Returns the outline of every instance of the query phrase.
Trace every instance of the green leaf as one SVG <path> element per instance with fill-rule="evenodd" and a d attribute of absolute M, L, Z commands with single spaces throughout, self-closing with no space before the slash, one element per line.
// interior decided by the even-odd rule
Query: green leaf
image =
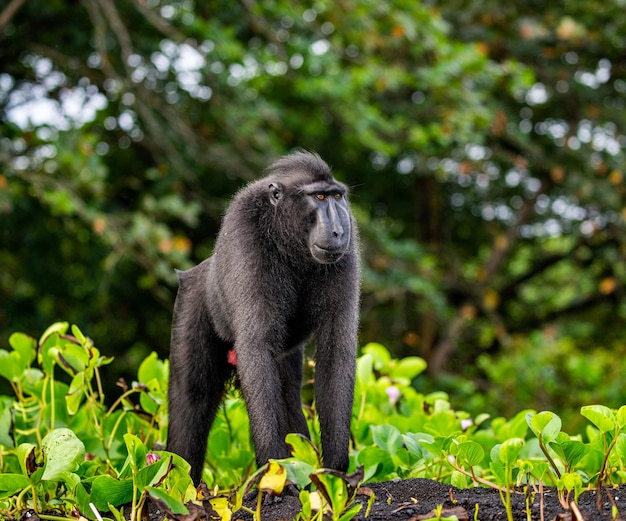
<path fill-rule="evenodd" d="M 35 339 L 22 333 L 16 332 L 9 337 L 9 343 L 14 350 L 19 354 L 21 358 L 27 366 L 31 364 L 35 358 L 37 353 L 37 344 Z"/>
<path fill-rule="evenodd" d="M 403 443 L 401 432 L 394 426 L 387 424 L 373 426 L 371 428 L 374 443 L 380 448 L 386 451 L 392 457 L 396 454 L 397 450 L 401 448 Z"/>
<path fill-rule="evenodd" d="M 10 352 L 2 349 L 0 352 L 0 376 L 12 382 L 17 382 L 27 366 L 26 365 L 19 354 L 14 351 Z"/>
<path fill-rule="evenodd" d="M 406 447 L 411 455 L 418 460 L 424 459 L 425 452 L 422 446 L 422 442 L 425 441 L 432 444 L 434 441 L 434 437 L 428 434 L 424 433 L 408 433 L 402 435 L 403 440 Z"/>
<path fill-rule="evenodd" d="M 300 491 L 299 496 L 300 501 L 301 505 L 301 511 L 303 515 L 302 518 L 305 519 L 311 519 L 312 509 L 310 494 L 308 490 L 305 489 Z"/>
<path fill-rule="evenodd" d="M 73 376 L 85 370 L 89 362 L 89 351 L 80 345 L 70 342 L 63 342 L 60 348 L 54 352 L 59 366 L 71 376 Z"/>
<path fill-rule="evenodd" d="M 416 356 L 402 358 L 390 371 L 389 377 L 395 380 L 403 379 L 410 382 L 427 368 L 427 364 L 425 360 Z"/>
<path fill-rule="evenodd" d="M 597 427 L 600 432 L 605 433 L 614 431 L 616 426 L 615 419 L 616 421 L 615 415 L 612 410 L 605 406 L 601 405 L 589 405 L 581 407 L 581 415 L 588 419 L 593 425 Z"/>
<path fill-rule="evenodd" d="M 493 459 L 490 462 L 489 467 L 491 471 L 494 476 L 496 483 L 503 486 L 507 486 L 511 485 L 507 482 L 505 466 L 502 462 L 498 460 Z"/>
<path fill-rule="evenodd" d="M 286 442 L 291 448 L 291 452 L 294 458 L 306 463 L 311 466 L 316 468 L 321 467 L 319 453 L 311 441 L 303 435 L 295 433 L 291 433 L 286 436 Z"/>
<path fill-rule="evenodd" d="M 31 484 L 26 476 L 22 474 L 2 473 L 0 476 L 0 499 L 6 498 L 11 496 L 18 492 L 20 492 Z"/>
<path fill-rule="evenodd" d="M 357 393 L 366 389 L 370 382 L 374 382 L 374 372 L 373 370 L 374 360 L 372 356 L 368 354 L 362 356 L 357 360 L 356 379 L 357 384 L 356 389 Z"/>
<path fill-rule="evenodd" d="M 616 415 L 616 420 L 618 425 L 620 429 L 624 428 L 626 425 L 626 405 L 622 405 L 617 411 L 615 417 Z"/>
<path fill-rule="evenodd" d="M 330 505 L 333 513 L 339 514 L 343 511 L 349 500 L 346 482 L 340 477 L 326 471 L 323 470 L 315 472 L 311 477 L 319 492 L 323 495 Z"/>
<path fill-rule="evenodd" d="M 45 459 L 45 467 L 42 480 L 53 480 L 58 479 L 60 475 L 66 472 L 72 472 L 76 470 L 84 459 L 85 449 L 83 442 L 77 438 L 72 430 L 65 428 L 58 428 L 46 435 L 42 441 L 42 449 Z"/>
<path fill-rule="evenodd" d="M 379 371 L 388 365 L 392 358 L 387 348 L 381 344 L 373 342 L 366 344 L 362 349 L 362 354 L 369 354 L 372 358 L 375 369 Z"/>
<path fill-rule="evenodd" d="M 148 486 L 156 486 L 164 477 L 168 471 L 171 459 L 163 457 L 157 461 L 143 467 L 136 473 L 135 480 L 135 484 L 140 490 Z"/>
<path fill-rule="evenodd" d="M 287 473 L 287 479 L 291 482 L 295 483 L 298 488 L 302 488 L 307 486 L 311 483 L 310 475 L 320 467 L 318 465 L 314 466 L 309 464 L 294 457 L 295 458 L 288 458 L 280 460 L 280 464 L 284 467 Z"/>
<path fill-rule="evenodd" d="M 343 511 L 338 521 L 348 521 L 354 519 L 358 513 L 361 509 L 363 505 L 359 504 L 355 504 Z"/>
<path fill-rule="evenodd" d="M 374 446 L 368 446 L 358 453 L 358 463 L 364 466 L 366 474 L 365 479 L 367 480 L 373 477 L 383 478 L 393 471 L 395 466 L 389 452 Z"/>
<path fill-rule="evenodd" d="M 35 453 L 36 445 L 29 443 L 22 443 L 17 447 L 16 452 L 21 469 L 24 475 L 29 476 L 37 470 L 35 463 Z"/>
<path fill-rule="evenodd" d="M 568 466 L 572 467 L 578 463 L 587 452 L 587 446 L 582 442 L 578 440 L 565 440 L 559 443 L 555 442 L 550 443 L 550 447 L 566 462 Z"/>
<path fill-rule="evenodd" d="M 155 379 L 163 383 L 167 382 L 169 374 L 168 363 L 159 359 L 156 352 L 153 352 L 145 358 L 139 366 L 137 375 L 140 382 L 146 383 L 154 379 Z"/>
<path fill-rule="evenodd" d="M 126 433 L 123 437 L 127 448 L 130 464 L 133 469 L 138 470 L 146 465 L 147 448 L 145 446 L 138 437 L 130 433 Z"/>
<path fill-rule="evenodd" d="M 556 439 L 561 429 L 562 423 L 560 417 L 549 411 L 544 411 L 537 414 L 529 413 L 526 416 L 527 422 L 532 431 L 542 442 L 547 443 Z"/>
<path fill-rule="evenodd" d="M 563 474 L 559 480 L 559 485 L 569 491 L 582 489 L 583 484 L 580 474 L 573 472 L 569 472 L 564 474 Z"/>
<path fill-rule="evenodd" d="M 80 342 L 80 344 L 84 346 L 87 342 L 87 338 L 82 332 L 77 325 L 72 325 L 71 328 L 72 333 L 75 338 Z"/>
<path fill-rule="evenodd" d="M 14 443 L 12 438 L 13 434 L 13 427 L 12 408 L 13 402 L 7 397 L 0 397 L 0 444 L 7 448 L 13 447 Z"/>
<path fill-rule="evenodd" d="M 452 443 L 451 448 L 456 446 L 455 450 L 458 457 L 473 467 L 481 464 L 484 458 L 485 454 L 484 450 L 481 445 L 474 441 L 469 440 L 456 444 Z"/>
<path fill-rule="evenodd" d="M 81 372 L 73 377 L 68 391 L 65 396 L 66 406 L 69 414 L 72 415 L 76 414 L 82 401 L 84 395 L 83 390 L 84 390 L 85 374 Z"/>
<path fill-rule="evenodd" d="M 525 443 L 522 438 L 512 438 L 507 440 L 500 445 L 498 455 L 499 460 L 506 465 L 510 465 L 514 464 L 518 457 Z"/>
<path fill-rule="evenodd" d="M 109 505 L 118 506 L 128 503 L 132 500 L 133 492 L 133 484 L 131 479 L 118 480 L 108 475 L 102 475 L 95 478 L 92 485 L 91 494 L 91 499 L 98 510 L 109 511 Z"/>
<path fill-rule="evenodd" d="M 165 504 L 172 514 L 177 515 L 188 515 L 189 511 L 185 505 L 175 498 L 171 496 L 161 489 L 153 487 L 146 487 L 146 491 L 152 498 L 157 500 Z"/>
<path fill-rule="evenodd" d="M 57 322 L 48 327 L 42 335 L 39 341 L 39 345 L 43 345 L 50 336 L 54 334 L 62 335 L 66 333 L 69 326 L 69 322 Z"/>

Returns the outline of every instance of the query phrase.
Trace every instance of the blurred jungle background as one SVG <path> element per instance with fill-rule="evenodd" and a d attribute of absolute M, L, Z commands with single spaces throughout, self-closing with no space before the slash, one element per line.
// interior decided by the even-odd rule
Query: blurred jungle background
<path fill-rule="evenodd" d="M 626 5 L 623 0 L 508 1 L 254 0 L 2 0 L 0 8 L 0 346 L 14 330 L 37 335 L 54 320 L 70 320 L 96 340 L 101 351 L 122 361 L 129 374 L 107 374 L 110 387 L 120 375 L 131 379 L 140 361 L 153 350 L 167 357 L 171 311 L 176 289 L 175 268 L 186 269 L 210 254 L 223 211 L 233 193 L 277 157 L 298 147 L 317 151 L 352 189 L 351 200 L 361 226 L 363 259 L 361 344 L 380 341 L 397 356 L 418 355 L 428 361 L 428 372 L 414 383 L 420 391 L 445 390 L 457 409 L 510 416 L 524 407 L 557 410 L 566 421 L 568 411 L 593 402 L 616 407 L 626 402 L 626 184 L 624 179 L 626 136 Z"/>

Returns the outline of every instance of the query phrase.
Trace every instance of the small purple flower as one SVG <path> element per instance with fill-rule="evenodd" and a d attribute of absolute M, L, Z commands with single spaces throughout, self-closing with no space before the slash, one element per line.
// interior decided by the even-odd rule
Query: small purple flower
<path fill-rule="evenodd" d="M 389 398 L 389 401 L 391 405 L 395 405 L 397 402 L 401 394 L 400 391 L 397 386 L 391 385 L 386 388 L 385 391 Z"/>
<path fill-rule="evenodd" d="M 473 423 L 472 419 L 463 419 L 460 421 L 461 425 L 462 431 L 466 431 L 468 429 L 473 425 Z"/>
<path fill-rule="evenodd" d="M 146 464 L 149 465 L 150 465 L 156 462 L 161 459 L 160 456 L 154 453 L 148 453 L 146 456 Z"/>

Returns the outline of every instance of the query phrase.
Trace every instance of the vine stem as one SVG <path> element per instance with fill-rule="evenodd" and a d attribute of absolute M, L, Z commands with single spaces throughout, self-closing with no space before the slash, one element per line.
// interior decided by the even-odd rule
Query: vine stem
<path fill-rule="evenodd" d="M 501 492 L 505 492 L 510 491 L 507 487 L 502 487 L 493 482 L 475 475 L 473 472 L 469 472 L 453 463 L 453 467 L 459 472 L 471 478 L 477 482 L 487 486 L 495 489 Z M 514 490 L 515 493 L 521 493 Z"/>

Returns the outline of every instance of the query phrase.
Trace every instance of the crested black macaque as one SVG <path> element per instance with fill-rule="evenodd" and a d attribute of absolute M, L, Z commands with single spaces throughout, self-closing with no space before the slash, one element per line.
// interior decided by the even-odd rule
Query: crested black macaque
<path fill-rule="evenodd" d="M 315 399 L 320 422 L 324 466 L 342 471 L 347 469 L 354 386 L 359 299 L 359 261 L 357 228 L 348 204 L 346 186 L 335 180 L 327 164 L 316 153 L 298 152 L 279 159 L 268 167 L 265 177 L 249 184 L 236 194 L 225 214 L 213 255 L 188 271 L 179 272 L 179 287 L 174 308 L 170 360 L 168 449 L 190 461 L 192 478 L 196 484 L 200 481 L 209 431 L 229 380 L 236 373 L 248 411 L 257 464 L 262 466 L 270 458 L 289 457 L 284 436 L 292 432 L 310 436 L 300 402 L 304 343 L 312 336 L 316 338 Z"/>

